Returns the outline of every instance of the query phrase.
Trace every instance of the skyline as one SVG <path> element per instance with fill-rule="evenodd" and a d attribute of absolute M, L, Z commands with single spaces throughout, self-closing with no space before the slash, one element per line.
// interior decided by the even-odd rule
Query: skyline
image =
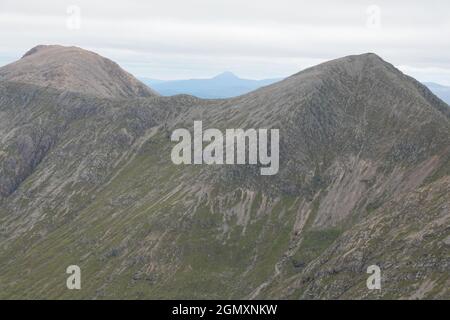
<path fill-rule="evenodd" d="M 446 16 L 450 8 L 450 3 L 438 0 L 431 1 L 426 5 L 418 1 L 399 1 L 393 4 L 386 1 L 351 1 L 341 4 L 318 1 L 313 4 L 303 4 L 288 0 L 278 1 L 276 7 L 272 1 L 251 1 L 241 4 L 237 1 L 216 1 L 212 3 L 202 0 L 185 3 L 181 1 L 168 1 L 164 3 L 132 1 L 133 5 L 122 4 L 115 1 L 61 1 L 56 4 L 48 0 L 30 4 L 21 0 L 17 1 L 5 0 L 0 5 L 0 35 L 3 40 L 0 46 L 0 65 L 5 65 L 18 59 L 28 50 L 38 44 L 50 44 L 73 45 L 96 52 L 117 62 L 125 69 L 136 76 L 164 80 L 209 78 L 225 71 L 230 71 L 243 78 L 258 79 L 285 77 L 322 62 L 348 55 L 374 52 L 406 73 L 423 82 L 434 82 L 450 86 L 450 58 L 447 54 L 450 48 L 450 25 Z"/>

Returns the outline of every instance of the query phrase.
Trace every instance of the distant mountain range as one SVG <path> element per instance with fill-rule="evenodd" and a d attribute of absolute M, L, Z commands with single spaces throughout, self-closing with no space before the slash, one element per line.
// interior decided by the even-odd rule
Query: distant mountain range
<path fill-rule="evenodd" d="M 155 79 L 141 78 L 140 80 L 164 96 L 170 96 L 178 94 L 188 94 L 202 98 L 226 98 L 238 96 L 252 91 L 264 86 L 266 86 L 282 80 L 282 78 L 278 78 L 258 80 L 244 79 L 240 78 L 231 72 L 224 72 L 214 77 L 207 79 L 171 80 L 167 81 Z"/>
<path fill-rule="evenodd" d="M 248 93 L 261 87 L 276 83 L 284 78 L 273 78 L 258 80 L 240 78 L 232 72 L 224 72 L 214 77 L 207 79 L 166 80 L 146 78 L 140 78 L 140 80 L 159 93 L 164 96 L 172 96 L 178 94 L 187 94 L 202 98 L 207 98 L 211 99 L 218 98 L 228 98 L 237 96 Z M 436 83 L 428 82 L 423 82 L 431 91 L 448 104 L 450 104 L 450 88 Z"/>
<path fill-rule="evenodd" d="M 436 83 L 428 82 L 423 83 L 436 95 L 448 104 L 450 105 L 450 87 L 447 87 Z"/>

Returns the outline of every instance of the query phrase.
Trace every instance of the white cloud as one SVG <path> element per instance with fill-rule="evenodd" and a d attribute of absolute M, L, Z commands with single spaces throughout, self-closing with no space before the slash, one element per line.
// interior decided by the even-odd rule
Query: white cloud
<path fill-rule="evenodd" d="M 435 77 L 441 82 L 450 83 L 446 70 L 450 70 L 450 24 L 449 20 L 450 2 L 445 0 L 415 1 L 330 1 L 316 0 L 313 4 L 294 0 L 263 1 L 259 0 L 223 0 L 109 1 L 42 1 L 2 0 L 0 10 L 0 63 L 6 63 L 18 58 L 33 45 L 54 43 L 79 46 L 96 51 L 113 59 L 135 74 L 155 78 L 177 78 L 210 76 L 225 70 L 231 70 L 243 76 L 258 78 L 289 75 L 315 63 L 346 55 L 367 52 L 374 52 L 396 65 L 403 65 L 406 72 L 415 69 L 414 74 L 427 79 Z M 67 15 L 66 10 L 69 5 L 78 5 L 81 10 L 81 30 L 69 30 L 66 26 Z M 380 28 L 367 28 L 368 5 L 376 5 L 380 10 Z M 445 70 L 441 74 L 431 70 Z"/>
<path fill-rule="evenodd" d="M 399 69 L 405 73 L 412 76 L 417 79 L 423 82 L 435 82 L 443 85 L 450 86 L 450 69 L 437 68 L 431 67 L 423 68 L 419 68 L 407 66 L 398 66 Z"/>

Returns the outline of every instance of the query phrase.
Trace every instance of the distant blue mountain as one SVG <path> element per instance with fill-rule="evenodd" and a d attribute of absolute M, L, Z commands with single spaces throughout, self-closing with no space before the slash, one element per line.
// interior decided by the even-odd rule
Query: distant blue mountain
<path fill-rule="evenodd" d="M 450 105 L 450 87 L 443 86 L 439 84 L 429 82 L 425 82 L 424 85 L 425 85 L 437 96 Z"/>
<path fill-rule="evenodd" d="M 171 80 L 170 81 L 146 78 L 139 79 L 163 96 L 169 96 L 179 94 L 187 94 L 203 98 L 226 98 L 238 96 L 282 80 L 282 78 L 277 78 L 258 80 L 243 79 L 230 72 L 224 72 L 212 78 L 206 79 Z M 423 83 L 437 96 L 450 105 L 450 88 L 436 83 L 428 82 Z"/>
<path fill-rule="evenodd" d="M 258 80 L 242 79 L 230 72 L 224 72 L 212 78 L 206 79 L 172 80 L 168 81 L 144 78 L 139 79 L 164 96 L 169 96 L 179 94 L 187 94 L 203 98 L 227 98 L 241 95 L 257 89 L 264 86 L 283 80 L 281 78 Z"/>

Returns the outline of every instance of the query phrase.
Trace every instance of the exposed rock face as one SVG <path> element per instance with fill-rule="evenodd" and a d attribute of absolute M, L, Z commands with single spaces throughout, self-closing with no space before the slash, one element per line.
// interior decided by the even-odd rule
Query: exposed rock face
<path fill-rule="evenodd" d="M 7 81 L 0 82 L 0 254 L 0 297 L 43 298 L 337 298 L 449 298 L 449 259 L 448 240 L 450 212 L 450 114 L 447 106 L 423 86 L 372 53 L 339 59 L 306 70 L 278 83 L 237 98 L 224 100 L 203 100 L 188 96 L 162 97 L 152 96 L 145 99 L 104 99 L 94 95 Z M 192 128 L 193 120 L 202 120 L 205 127 L 224 128 L 280 128 L 280 172 L 274 176 L 260 176 L 258 168 L 250 166 L 175 166 L 170 161 L 171 144 L 170 135 L 175 128 Z M 75 292 L 66 289 L 64 269 L 71 264 L 79 264 L 83 273 L 83 290 Z M 373 264 L 382 267 L 383 290 L 374 292 L 366 289 L 366 267 Z"/>
<path fill-rule="evenodd" d="M 101 97 L 118 98 L 148 97 L 158 95 L 130 74 L 122 69 L 114 62 L 95 53 L 75 47 L 67 47 L 56 45 L 39 45 L 30 50 L 18 61 L 0 68 L 0 81 L 12 81 L 30 84 L 95 95 Z"/>

